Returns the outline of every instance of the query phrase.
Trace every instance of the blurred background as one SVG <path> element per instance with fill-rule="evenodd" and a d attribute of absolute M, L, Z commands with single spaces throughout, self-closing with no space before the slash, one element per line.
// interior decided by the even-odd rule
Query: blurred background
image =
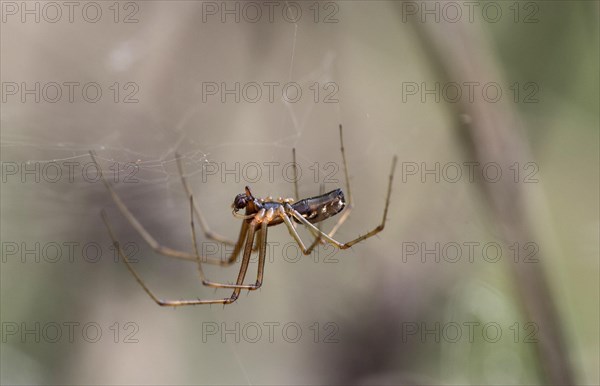
<path fill-rule="evenodd" d="M 52 3 L 2 1 L 1 48 L 2 105 L 1 122 L 1 317 L 1 382 L 7 384 L 542 384 L 599 384 L 599 129 L 598 1 L 466 2 L 252 2 L 144 1 Z M 194 263 L 163 257 L 153 252 L 117 209 L 89 161 L 88 150 L 96 151 L 107 178 L 141 224 L 163 245 L 192 253 L 188 205 L 174 161 L 179 152 L 197 203 L 213 230 L 231 239 L 237 238 L 240 221 L 231 215 L 231 200 L 249 184 L 255 196 L 295 196 L 289 166 L 296 148 L 301 199 L 345 185 L 337 126 L 342 123 L 354 210 L 335 238 L 344 242 L 375 227 L 381 220 L 392 156 L 398 156 L 385 231 L 343 252 L 324 246 L 303 257 L 284 227 L 270 228 L 264 287 L 229 306 L 159 308 L 140 288 L 116 254 L 99 214 L 105 208 L 119 240 L 150 287 L 163 299 L 223 298 L 230 293 L 201 286 Z M 234 282 L 240 265 L 226 268 L 204 265 L 211 280 Z M 230 251 L 198 234 L 202 254 L 225 259 Z M 254 282 L 255 256 L 245 282 Z M 322 224 L 327 231 L 335 224 L 333 219 Z"/>

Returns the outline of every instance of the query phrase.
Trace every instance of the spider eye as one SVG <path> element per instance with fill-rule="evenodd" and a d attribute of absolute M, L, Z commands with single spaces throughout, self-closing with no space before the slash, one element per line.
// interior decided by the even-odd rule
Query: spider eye
<path fill-rule="evenodd" d="M 232 206 L 233 206 L 234 209 L 239 210 L 245 208 L 247 205 L 248 200 L 246 194 L 242 193 L 243 194 L 238 194 L 235 198 Z"/>

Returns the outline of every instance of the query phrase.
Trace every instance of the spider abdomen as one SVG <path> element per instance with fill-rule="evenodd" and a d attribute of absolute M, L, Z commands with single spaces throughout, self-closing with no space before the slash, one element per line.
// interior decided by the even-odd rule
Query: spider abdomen
<path fill-rule="evenodd" d="M 322 195 L 304 199 L 292 204 L 292 208 L 299 212 L 302 216 L 312 223 L 317 223 L 322 221 L 337 214 L 343 210 L 345 206 L 344 193 L 339 188 Z M 298 220 L 294 219 L 296 222 L 300 222 Z"/>

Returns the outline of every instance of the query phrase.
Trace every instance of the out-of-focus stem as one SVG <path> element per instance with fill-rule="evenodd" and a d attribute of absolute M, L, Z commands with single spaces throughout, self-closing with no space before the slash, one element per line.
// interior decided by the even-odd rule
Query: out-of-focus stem
<path fill-rule="evenodd" d="M 486 33 L 475 23 L 416 23 L 414 25 L 423 47 L 440 81 L 450 81 L 460 83 L 472 81 L 499 81 L 504 77 L 497 67 L 493 52 L 484 37 Z M 505 165 L 531 161 L 531 156 L 526 137 L 522 133 L 523 125 L 514 109 L 507 102 L 488 103 L 476 98 L 472 104 L 463 97 L 460 103 L 452 104 L 458 133 L 468 144 L 469 150 L 480 164 L 495 162 Z M 539 264 L 510 264 L 525 315 L 539 327 L 537 351 L 540 368 L 546 383 L 570 385 L 575 384 L 568 352 L 555 303 L 543 267 L 544 259 L 541 255 Z M 503 177 L 498 183 L 482 183 L 481 187 L 492 211 L 493 217 L 506 243 L 511 244 L 518 241 L 521 245 L 533 239 L 533 223 L 524 201 L 523 185 Z"/>

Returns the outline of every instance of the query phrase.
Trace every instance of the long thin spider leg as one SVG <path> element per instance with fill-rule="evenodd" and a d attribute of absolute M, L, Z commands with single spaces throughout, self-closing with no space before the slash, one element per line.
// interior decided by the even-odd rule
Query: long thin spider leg
<path fill-rule="evenodd" d="M 340 148 L 342 156 L 344 171 L 344 175 L 346 182 L 346 190 L 347 204 L 345 209 L 341 216 L 336 224 L 328 234 L 332 238 L 342 225 L 347 219 L 352 211 L 354 207 L 353 197 L 351 193 L 349 175 L 343 140 L 342 126 L 340 123 L 339 128 L 340 144 Z"/>
<path fill-rule="evenodd" d="M 243 240 L 240 239 L 242 233 L 246 235 L 246 230 L 242 229 L 237 242 L 235 242 L 217 233 L 210 230 L 208 223 L 205 219 L 195 202 L 194 201 L 193 206 L 194 212 L 200 222 L 201 227 L 204 234 L 207 238 L 217 241 L 230 246 L 235 246 L 234 251 L 225 263 L 221 260 L 208 259 L 206 262 L 212 264 L 224 265 L 226 266 L 232 264 L 235 260 L 243 244 Z M 193 195 L 185 177 L 181 160 L 181 156 L 176 152 L 176 157 L 177 165 L 183 187 L 188 197 L 192 197 Z M 258 249 L 258 245 L 253 248 L 254 251 Z"/>
<path fill-rule="evenodd" d="M 243 282 L 244 277 L 238 278 L 238 283 L 230 287 L 235 288 L 238 290 L 237 295 L 240 289 L 246 289 L 250 291 L 259 289 L 262 285 L 263 281 L 265 264 L 266 260 L 267 236 L 268 222 L 262 222 L 260 226 L 259 235 L 259 256 L 258 263 L 257 278 L 255 284 L 249 285 L 244 285 L 240 283 Z M 247 258 L 245 253 L 252 253 L 245 251 L 244 258 L 241 264 L 244 264 L 244 260 L 246 260 L 246 264 L 248 264 L 249 258 L 249 254 Z M 247 266 L 244 270 L 244 276 L 246 271 Z M 249 236 L 250 238 L 250 229 L 249 232 Z M 234 290 L 234 294 L 236 293 Z"/>
<path fill-rule="evenodd" d="M 339 125 L 340 147 L 343 162 L 344 174 L 346 185 L 346 195 L 347 201 L 346 206 L 343 212 L 334 226 L 328 234 L 332 238 L 348 218 L 354 207 L 354 205 L 350 187 L 349 175 L 343 140 L 343 135 L 342 124 Z M 322 238 L 318 236 L 318 239 L 309 247 L 308 251 L 309 253 L 321 242 Z"/>
<path fill-rule="evenodd" d="M 215 282 L 211 281 L 207 279 L 202 267 L 201 257 L 198 251 L 198 247 L 196 234 L 195 227 L 194 217 L 193 202 L 193 198 L 194 197 L 190 196 L 190 215 L 191 233 L 194 251 L 197 257 L 197 267 L 199 275 L 201 279 L 202 284 L 209 287 L 218 288 L 237 288 L 253 290 L 257 288 L 255 284 L 241 285 L 230 284 Z M 265 233 L 263 236 L 262 227 L 261 229 L 261 233 L 259 235 L 260 239 L 267 236 Z M 259 276 L 261 269 L 261 258 L 259 255 Z"/>
<path fill-rule="evenodd" d="M 328 235 L 321 231 L 311 223 L 303 217 L 300 213 L 293 209 L 291 205 L 286 205 L 285 210 L 291 214 L 295 218 L 307 227 L 314 234 L 318 233 L 328 242 L 341 249 L 346 249 L 361 241 L 371 237 L 380 232 L 384 229 L 385 224 L 390 201 L 391 191 L 397 158 L 395 155 L 392 162 L 392 167 L 389 179 L 386 201 L 381 224 L 365 234 L 345 243 L 340 243 Z"/>
<path fill-rule="evenodd" d="M 241 286 L 245 277 L 248 268 L 254 240 L 257 223 L 253 220 L 249 225 L 248 234 L 244 251 L 244 253 L 240 267 L 240 269 L 236 283 L 237 286 L 234 290 L 228 301 L 225 303 L 227 304 L 231 303 L 238 299 L 241 289 L 243 289 L 238 286 Z"/>
<path fill-rule="evenodd" d="M 294 147 L 292 150 L 293 165 L 292 163 L 293 167 L 294 188 L 294 192 L 295 196 L 294 195 L 294 200 L 298 201 L 300 199 L 299 195 L 298 184 L 297 167 L 296 152 Z"/>
<path fill-rule="evenodd" d="M 229 266 L 235 262 L 244 244 L 244 239 L 247 235 L 248 224 L 246 221 L 242 221 L 242 224 L 240 228 L 240 232 L 238 238 L 238 240 L 231 254 L 228 259 L 224 261 L 220 260 L 220 265 L 225 266 Z"/>
<path fill-rule="evenodd" d="M 250 291 L 259 289 L 262 285 L 266 258 L 267 236 L 268 222 L 261 222 L 258 238 L 259 252 L 258 266 L 257 273 L 257 278 L 255 284 L 247 285 L 241 284 L 239 283 L 228 288 L 233 288 L 246 289 Z"/>
<path fill-rule="evenodd" d="M 199 220 L 202 230 L 205 236 L 210 239 L 232 246 L 236 245 L 236 242 L 230 240 L 225 237 L 218 234 L 210 229 L 208 223 L 205 219 L 197 205 L 194 202 L 193 210 Z M 176 161 L 182 184 L 184 188 L 185 192 L 188 197 L 192 196 L 192 192 L 187 182 L 187 179 L 184 175 L 183 167 L 181 161 L 181 156 L 176 152 Z"/>
<path fill-rule="evenodd" d="M 192 261 L 196 261 L 196 255 L 194 254 L 174 249 L 160 245 L 156 240 L 135 217 L 117 194 L 110 183 L 106 179 L 94 153 L 90 151 L 90 155 L 97 168 L 100 178 L 107 189 L 113 201 L 117 206 L 119 210 L 122 214 L 148 245 L 156 252 L 165 256 L 175 258 Z M 227 266 L 233 264 L 242 247 L 244 240 L 238 238 L 238 242 L 232 254 L 228 260 L 224 260 L 211 258 L 207 258 L 203 259 L 205 263 Z M 240 237 L 246 234 L 243 224 L 240 233 Z"/>
<path fill-rule="evenodd" d="M 293 165 L 294 187 L 295 196 L 294 199 L 299 201 L 298 179 L 297 170 L 297 164 L 295 148 L 293 148 L 292 151 Z M 309 248 L 309 254 L 320 242 L 322 237 L 317 236 L 313 243 Z M 319 195 L 324 194 L 325 188 L 325 184 L 321 182 Z M 321 229 L 321 224 L 318 224 L 319 230 Z M 291 224 L 295 227 L 296 223 Z"/>
<path fill-rule="evenodd" d="M 94 153 L 90 151 L 90 155 L 98 170 L 99 175 L 101 179 L 119 210 L 145 241 L 155 252 L 168 256 L 179 259 L 195 261 L 197 259 L 193 254 L 177 250 L 162 246 L 157 242 L 133 215 L 111 186 L 104 176 L 102 169 L 97 161 Z"/>
<path fill-rule="evenodd" d="M 286 213 L 284 209 L 280 209 L 278 215 L 283 219 L 284 223 L 287 227 L 290 234 L 294 239 L 301 249 L 303 253 L 303 254 L 307 255 L 309 254 L 308 250 L 296 230 L 288 215 Z"/>
<path fill-rule="evenodd" d="M 106 215 L 105 211 L 101 211 L 101 216 L 108 230 L 108 232 L 121 259 L 125 262 L 128 269 L 138 283 L 156 304 L 160 306 L 174 306 L 172 307 L 184 306 L 208 304 L 229 304 L 236 300 L 231 298 L 217 299 L 210 299 L 204 300 L 200 299 L 184 300 L 163 300 L 157 297 L 149 288 L 138 273 L 136 272 L 128 258 L 122 249 L 119 242 L 118 242 Z"/>
<path fill-rule="evenodd" d="M 258 265 L 257 280 L 254 286 L 251 290 L 255 290 L 261 287 L 263 282 L 264 270 L 266 258 L 267 239 L 268 225 L 267 221 L 261 224 L 260 234 L 261 244 L 260 244 Z"/>
<path fill-rule="evenodd" d="M 308 249 L 308 255 L 312 252 L 315 247 L 321 243 L 322 238 L 320 234 L 316 235 L 315 239 Z M 324 194 L 325 188 L 325 184 L 321 183 L 320 187 L 320 191 L 319 193 L 320 195 Z M 321 229 L 322 222 L 319 222 L 317 226 L 320 233 Z"/>
<path fill-rule="evenodd" d="M 298 183 L 297 162 L 296 155 L 296 151 L 295 147 L 293 148 L 292 149 L 292 163 L 294 190 L 294 201 L 296 201 L 300 200 L 299 193 Z M 295 227 L 295 224 L 292 225 Z"/>
<path fill-rule="evenodd" d="M 301 249 L 303 254 L 307 255 L 311 253 L 311 252 L 305 245 L 285 210 L 286 209 L 281 209 L 279 215 L 283 220 L 288 229 L 289 232 Z M 314 226 L 314 232 L 318 229 Z M 310 227 L 309 230 L 313 231 Z"/>

